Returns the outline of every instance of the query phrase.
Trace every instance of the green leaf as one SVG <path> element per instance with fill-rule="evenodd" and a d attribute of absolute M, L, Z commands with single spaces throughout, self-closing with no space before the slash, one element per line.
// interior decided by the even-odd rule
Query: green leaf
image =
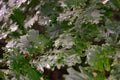
<path fill-rule="evenodd" d="M 29 9 L 30 7 L 33 8 L 41 2 L 38 0 L 31 0 L 30 4 L 28 5 Z"/>
<path fill-rule="evenodd" d="M 68 68 L 68 70 L 67 70 L 69 74 L 68 75 L 64 75 L 65 79 L 66 80 L 105 80 L 105 77 L 99 72 L 91 72 L 93 71 L 90 72 L 86 70 L 82 67 L 79 68 L 81 72 L 79 72 L 75 70 L 72 68 Z"/>
<path fill-rule="evenodd" d="M 102 18 L 103 14 L 101 13 L 105 12 L 101 9 L 100 11 L 98 8 L 98 6 L 92 6 L 90 7 L 85 9 L 84 13 L 83 11 L 85 22 L 86 23 L 87 22 L 91 22 L 91 24 L 97 24 L 101 22 L 99 21 L 103 19 Z"/>
<path fill-rule="evenodd" d="M 120 9 L 120 0 L 109 0 L 117 7 L 115 8 Z"/>
<path fill-rule="evenodd" d="M 24 24 L 25 16 L 21 10 L 19 9 L 14 9 L 12 15 L 11 13 L 10 17 L 13 21 L 14 22 L 18 24 L 21 30 L 25 29 L 23 28 Z"/>
<path fill-rule="evenodd" d="M 44 16 L 48 16 L 52 18 L 50 19 L 53 19 L 57 17 L 58 15 L 62 10 L 62 8 L 58 5 L 60 5 L 57 0 L 53 0 L 55 1 L 48 1 L 43 5 L 41 7 L 41 14 Z"/>
<path fill-rule="evenodd" d="M 80 6 L 85 7 L 86 6 L 86 2 L 85 4 L 86 0 L 76 0 L 72 1 L 68 0 L 65 0 L 65 3 L 69 6 L 67 7 L 75 8 L 73 7 L 77 8 L 82 7 Z"/>
<path fill-rule="evenodd" d="M 113 48 L 112 48 L 108 45 L 104 45 L 100 46 L 92 46 L 90 50 L 89 48 L 86 54 L 87 56 L 87 61 L 90 66 L 94 67 L 95 70 L 104 71 L 105 70 L 110 71 L 111 64 L 110 61 L 109 56 L 113 56 L 114 54 L 115 53 Z"/>
<path fill-rule="evenodd" d="M 10 65 L 10 69 L 15 70 L 18 76 L 19 75 L 23 72 L 21 71 L 25 71 L 24 70 L 23 68 L 26 66 L 27 66 L 28 63 L 26 59 L 25 61 L 25 59 L 22 55 L 18 54 L 15 55 L 17 56 L 12 56 L 10 57 L 11 61 L 12 61 Z"/>
<path fill-rule="evenodd" d="M 116 53 L 114 57 L 114 60 L 112 64 L 112 68 L 110 74 L 111 75 L 107 78 L 110 80 L 119 80 L 120 78 L 120 50 L 118 49 L 116 49 Z"/>
<path fill-rule="evenodd" d="M 68 21 L 56 22 L 56 19 L 55 22 L 51 22 L 52 26 L 47 26 L 46 29 L 47 27 L 46 31 L 47 33 L 50 37 L 51 38 L 53 39 L 57 37 L 62 33 L 64 32 L 62 31 L 65 31 L 71 28 L 72 27 L 68 25 Z"/>
<path fill-rule="evenodd" d="M 74 45 L 73 38 L 70 34 L 66 33 L 63 34 L 62 33 L 56 41 L 55 39 L 55 44 L 54 44 L 56 48 L 59 48 L 61 46 L 67 49 L 73 48 L 71 47 Z"/>
<path fill-rule="evenodd" d="M 79 31 L 81 39 L 88 42 L 93 41 L 95 37 L 97 37 L 99 33 L 99 29 L 98 25 L 94 24 L 90 25 L 92 24 L 88 23 L 84 24 L 86 23 L 82 24 L 82 26 L 81 26 Z"/>
<path fill-rule="evenodd" d="M 5 79 L 4 73 L 0 71 L 0 80 L 2 77 L 2 80 L 6 80 Z"/>
<path fill-rule="evenodd" d="M 80 56 L 84 56 L 86 55 L 82 52 L 86 50 L 89 45 L 90 47 L 90 43 L 86 42 L 86 41 L 81 39 L 78 37 L 74 39 L 75 44 L 73 46 L 74 51 L 75 49 L 76 54 L 79 54 Z"/>
<path fill-rule="evenodd" d="M 41 77 L 39 73 L 37 73 L 39 72 L 29 67 L 27 70 L 27 73 L 29 80 L 40 80 L 40 76 Z"/>
<path fill-rule="evenodd" d="M 4 2 L 8 2 L 8 0 L 3 0 Z"/>

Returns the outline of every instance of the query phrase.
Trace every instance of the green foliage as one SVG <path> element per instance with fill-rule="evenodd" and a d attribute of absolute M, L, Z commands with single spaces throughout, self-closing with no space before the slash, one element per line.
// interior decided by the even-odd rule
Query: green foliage
<path fill-rule="evenodd" d="M 69 0 L 65 0 L 65 4 L 66 3 L 68 7 L 73 8 L 77 8 L 86 6 L 86 1 L 88 0 L 74 0 L 73 2 Z"/>
<path fill-rule="evenodd" d="M 4 73 L 0 71 L 0 78 L 3 78 L 1 79 L 5 80 Z"/>
<path fill-rule="evenodd" d="M 3 48 L 5 52 L 3 60 L 7 64 L 9 72 L 0 73 L 0 77 L 5 76 L 5 79 L 10 80 L 40 80 L 44 79 L 45 80 L 49 80 L 44 73 L 45 68 L 52 70 L 59 69 L 63 67 L 67 66 L 68 70 L 68 75 L 64 75 L 65 80 L 116 80 L 120 79 L 120 72 L 119 68 L 120 68 L 119 56 L 120 38 L 120 1 L 118 0 L 73 0 L 75 1 L 69 0 L 16 0 L 18 1 L 13 0 L 11 3 L 11 0 L 6 0 L 0 2 L 1 7 L 0 8 L 0 39 L 4 38 L 6 41 L 6 46 Z M 80 67 L 78 71 L 74 70 L 71 66 Z"/>
<path fill-rule="evenodd" d="M 23 28 L 25 17 L 21 10 L 19 9 L 14 9 L 13 11 L 13 15 L 12 13 L 10 17 L 11 18 L 13 22 L 17 23 L 19 25 L 20 29 L 25 29 Z"/>
<path fill-rule="evenodd" d="M 102 45 L 101 47 L 97 46 L 92 46 L 92 48 L 88 50 L 86 54 L 87 54 L 87 57 L 88 61 L 87 59 L 88 64 L 92 66 L 93 68 L 94 66 L 94 69 L 101 71 L 108 70 L 106 71 L 110 71 L 110 67 L 111 63 L 109 57 L 109 56 L 113 56 L 115 52 L 114 49 L 110 48 L 109 45 Z"/>
<path fill-rule="evenodd" d="M 95 71 L 91 72 L 93 71 L 89 72 L 85 70 L 81 67 L 80 66 L 80 71 L 82 72 L 79 72 L 75 70 L 72 68 L 70 68 L 68 69 L 69 75 L 64 75 L 65 79 L 66 80 L 105 80 L 105 77 L 99 72 L 93 72 Z"/>

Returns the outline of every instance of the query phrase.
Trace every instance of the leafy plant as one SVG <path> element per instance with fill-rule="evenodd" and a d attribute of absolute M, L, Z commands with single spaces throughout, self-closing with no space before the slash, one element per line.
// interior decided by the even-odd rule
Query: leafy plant
<path fill-rule="evenodd" d="M 5 53 L 3 55 L 5 56 L 2 59 L 7 67 L 7 70 L 0 71 L 0 77 L 7 80 L 49 80 L 45 72 L 46 68 L 53 71 L 53 72 L 57 69 L 68 68 L 68 74 L 64 75 L 65 80 L 116 80 L 120 79 L 119 74 L 120 73 L 119 69 L 120 65 L 119 61 L 120 31 L 120 1 L 118 0 L 73 0 L 75 1 L 69 0 L 16 0 L 4 0 L 0 2 L 0 6 L 1 4 L 0 11 L 0 39 L 5 39 L 6 44 L 3 49 Z M 79 67 L 78 71 L 77 71 L 70 67 Z"/>

